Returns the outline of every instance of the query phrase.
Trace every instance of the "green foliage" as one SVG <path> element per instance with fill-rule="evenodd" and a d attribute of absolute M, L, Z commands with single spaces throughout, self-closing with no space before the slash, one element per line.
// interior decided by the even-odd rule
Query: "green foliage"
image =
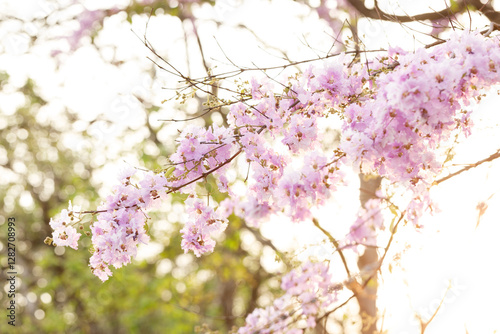
<path fill-rule="evenodd" d="M 0 332 L 39 333 L 193 333 L 195 326 L 201 324 L 225 332 L 243 323 L 245 315 L 255 307 L 259 288 L 265 281 L 266 274 L 260 265 L 259 259 L 241 248 L 241 222 L 232 216 L 229 226 L 213 254 L 198 259 L 191 255 L 184 255 L 181 246 L 180 223 L 164 221 L 166 212 L 153 213 L 149 226 L 154 231 L 161 230 L 162 224 L 169 224 L 168 232 L 152 234 L 152 241 L 161 245 L 163 249 L 159 254 L 114 271 L 113 277 L 104 284 L 92 274 L 88 266 L 89 252 L 45 246 L 44 239 L 51 234 L 49 219 L 66 206 L 69 200 L 85 201 L 89 209 L 97 206 L 99 184 L 89 178 L 98 167 L 93 161 L 94 151 L 67 147 L 65 139 L 69 133 L 82 139 L 89 139 L 85 131 L 75 132 L 71 126 L 76 116 L 67 110 L 53 118 L 43 119 L 41 109 L 49 104 L 38 93 L 34 82 L 29 80 L 19 90 L 26 100 L 15 114 L 7 115 L 0 109 L 5 123 L 0 136 L 0 142 L 8 158 L 0 167 L 3 177 L 0 186 L 0 197 L 5 199 L 1 209 L 2 217 L 15 217 L 17 224 L 17 269 L 19 273 L 17 290 L 18 304 L 16 328 L 8 328 L 5 321 L 0 322 Z M 159 156 L 168 156 L 170 152 L 157 140 L 159 155 L 141 155 L 142 162 L 149 169 L 166 169 L 157 163 Z M 202 192 L 208 192 L 217 202 L 226 197 L 219 191 L 214 179 L 209 177 Z M 6 220 L 0 220 L 0 242 L 6 246 Z M 9 86 L 8 75 L 0 72 L 0 88 Z M 158 271 L 163 259 L 172 265 L 168 273 Z M 79 243 L 81 248 L 90 247 L 90 237 L 82 236 Z M 175 195 L 171 197 L 172 203 L 183 203 L 186 195 Z M 3 290 L 0 294 L 2 306 L 9 300 Z M 246 268 L 243 259 L 253 263 L 252 268 Z M 145 151 L 138 145 L 137 152 Z"/>

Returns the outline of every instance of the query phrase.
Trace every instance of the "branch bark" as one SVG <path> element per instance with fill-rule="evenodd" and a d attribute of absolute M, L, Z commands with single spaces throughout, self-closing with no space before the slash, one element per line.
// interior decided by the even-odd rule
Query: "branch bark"
<path fill-rule="evenodd" d="M 419 14 L 417 15 L 396 15 L 387 13 L 380 9 L 376 0 L 374 8 L 366 8 L 364 0 L 348 0 L 348 3 L 361 14 L 365 17 L 373 19 L 404 23 L 416 21 L 432 20 L 430 21 L 439 20 L 445 18 L 453 18 L 456 14 L 463 13 L 473 7 L 487 17 L 491 22 L 500 23 L 500 12 L 496 11 L 491 4 L 491 0 L 484 4 L 479 0 L 463 0 L 456 3 L 454 7 L 449 7 L 443 10 Z"/>
<path fill-rule="evenodd" d="M 500 12 L 496 11 L 495 10 L 491 4 L 492 1 L 490 0 L 485 4 L 484 4 L 479 0 L 468 0 L 467 3 L 473 6 L 484 15 L 492 22 L 497 24 L 500 23 Z"/>
<path fill-rule="evenodd" d="M 424 13 L 412 16 L 408 15 L 395 15 L 387 13 L 381 10 L 378 5 L 376 0 L 374 8 L 370 9 L 365 6 L 365 0 L 348 0 L 348 3 L 358 11 L 359 13 L 368 18 L 404 23 L 415 21 L 432 20 L 437 20 L 453 16 L 458 13 L 464 12 L 466 9 L 467 2 L 465 1 L 458 3 L 456 9 L 447 8 L 441 11 L 437 12 L 432 12 Z"/>

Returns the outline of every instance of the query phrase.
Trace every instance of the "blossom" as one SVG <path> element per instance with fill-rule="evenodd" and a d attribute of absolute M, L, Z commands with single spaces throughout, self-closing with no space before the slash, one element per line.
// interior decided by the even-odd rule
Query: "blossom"
<path fill-rule="evenodd" d="M 327 264 L 320 262 L 317 263 L 307 262 L 300 267 L 290 272 L 283 277 L 281 284 L 281 288 L 285 291 L 284 295 L 274 301 L 272 305 L 265 308 L 257 308 L 247 316 L 245 325 L 239 329 L 238 333 L 243 334 L 259 332 L 260 333 L 303 333 L 303 329 L 308 328 L 314 328 L 316 325 L 316 319 L 320 316 L 321 312 L 325 312 L 337 299 L 337 284 L 334 283 Z M 305 328 L 296 328 L 298 320 L 305 320 Z"/>
<path fill-rule="evenodd" d="M 224 216 L 219 214 L 212 208 L 206 205 L 203 201 L 192 196 L 191 196 L 185 201 L 188 209 L 188 218 L 184 227 L 181 231 L 182 235 L 182 241 L 181 246 L 185 252 L 192 251 L 198 257 L 207 252 L 212 252 L 215 246 L 215 242 L 211 237 L 213 234 L 223 232 L 227 226 L 227 220 Z"/>
<path fill-rule="evenodd" d="M 181 133 L 177 150 L 170 158 L 171 162 L 177 167 L 173 174 L 174 178 L 171 183 L 172 186 L 177 188 L 186 193 L 190 193 L 195 185 L 186 188 L 185 184 L 192 180 L 199 178 L 209 171 L 218 168 L 214 175 L 223 175 L 228 167 L 224 166 L 224 162 L 228 160 L 235 151 L 234 142 L 231 129 L 220 127 L 215 125 L 207 129 L 191 126 L 189 126 Z"/>
<path fill-rule="evenodd" d="M 352 245 L 377 246 L 376 239 L 379 231 L 385 229 L 383 224 L 384 220 L 382 213 L 381 202 L 381 198 L 375 198 L 367 201 L 364 206 L 358 213 L 358 217 L 352 225 L 350 231 L 345 240 L 348 245 Z"/>
<path fill-rule="evenodd" d="M 317 141 L 317 129 L 316 125 L 315 118 L 308 118 L 297 114 L 293 116 L 292 115 L 289 127 L 285 132 L 285 138 L 282 140 L 283 144 L 287 145 L 292 152 L 296 153 L 300 150 L 304 150 L 311 149 L 313 144 Z"/>
<path fill-rule="evenodd" d="M 58 246 L 69 246 L 76 250 L 78 247 L 78 241 L 81 235 L 74 226 L 79 223 L 79 219 L 75 215 L 80 211 L 80 207 L 73 207 L 70 200 L 69 204 L 68 209 L 63 209 L 57 219 L 51 219 L 49 224 L 53 230 L 52 237 L 54 244 Z"/>
<path fill-rule="evenodd" d="M 498 43 L 491 39 L 487 39 L 477 33 L 454 34 L 450 41 L 427 51 L 422 49 L 412 53 L 399 54 L 394 70 L 379 75 L 376 80 L 376 87 L 369 99 L 357 104 L 352 104 L 346 108 L 342 141 L 340 147 L 351 161 L 359 164 L 363 172 L 374 172 L 389 179 L 393 183 L 404 184 L 418 202 L 412 203 L 411 220 L 415 222 L 423 213 L 429 201 L 426 194 L 435 177 L 441 170 L 444 162 L 441 154 L 437 154 L 441 145 L 451 138 L 458 130 L 469 133 L 471 124 L 464 115 L 463 107 L 469 99 L 479 96 L 478 87 L 486 88 L 499 82 L 500 76 L 495 70 L 500 64 L 500 55 Z"/>
<path fill-rule="evenodd" d="M 142 173 L 142 178 L 137 186 L 131 182 L 131 178 L 138 170 L 126 169 L 119 174 L 120 183 L 113 187 L 113 191 L 99 207 L 99 213 L 95 222 L 91 225 L 92 241 L 94 251 L 90 259 L 90 266 L 93 273 L 105 282 L 112 273 L 109 267 L 119 268 L 129 263 L 137 253 L 138 244 L 147 244 L 150 238 L 146 233 L 145 224 L 148 217 L 145 211 L 157 203 L 159 199 L 165 196 L 165 190 L 168 185 L 168 181 L 163 175 L 150 172 Z"/>

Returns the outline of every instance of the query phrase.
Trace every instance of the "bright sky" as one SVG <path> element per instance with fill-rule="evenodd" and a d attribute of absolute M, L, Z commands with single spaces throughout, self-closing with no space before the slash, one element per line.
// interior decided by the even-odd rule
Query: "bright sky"
<path fill-rule="evenodd" d="M 419 333 L 419 326 L 414 317 L 416 311 L 425 321 L 433 314 L 446 292 L 442 308 L 427 330 L 426 334 L 449 333 L 494 333 L 499 330 L 500 290 L 495 284 L 500 276 L 499 262 L 500 244 L 497 239 L 500 234 L 500 163 L 492 162 L 480 166 L 436 187 L 432 192 L 442 212 L 424 219 L 425 229 L 418 233 L 411 227 L 401 229 L 396 236 L 395 251 L 404 249 L 406 244 L 411 245 L 391 274 L 385 268 L 380 293 L 379 308 L 384 314 L 384 328 L 391 333 Z M 131 94 L 151 99 L 157 105 L 168 96 L 162 86 L 176 84 L 173 80 L 159 72 L 153 82 L 146 74 L 148 52 L 129 29 L 143 36 L 146 17 L 135 19 L 131 27 L 119 18 L 109 19 L 97 42 L 101 45 L 117 45 L 116 54 L 128 63 L 120 70 L 106 62 L 107 51 L 100 55 L 92 48 L 84 47 L 66 58 L 61 66 L 48 56 L 49 50 L 42 46 L 36 54 L 27 53 L 22 37 L 0 30 L 0 38 L 6 46 L 4 54 L 0 54 L 0 69 L 7 69 L 15 82 L 21 85 L 27 75 L 36 79 L 44 96 L 55 101 L 50 111 L 56 112 L 59 105 L 67 105 L 76 112 L 82 120 L 91 120 L 97 115 L 104 115 L 115 122 L 111 128 L 88 129 L 102 142 L 110 143 L 121 128 L 143 122 L 134 109 L 139 107 Z M 329 50 L 332 41 L 328 27 L 298 4 L 288 0 L 264 1 L 219 0 L 214 8 L 207 5 L 195 13 L 202 18 L 199 29 L 210 64 L 219 66 L 216 71 L 224 71 L 228 62 L 217 45 L 216 39 L 231 60 L 241 66 L 283 64 L 276 49 L 286 50 L 293 60 L 315 57 L 316 53 L 305 46 L 305 40 L 320 53 Z M 490 97 L 480 106 L 475 116 L 476 132 L 457 147 L 454 163 L 467 164 L 486 158 L 500 148 L 498 97 Z M 390 23 L 360 20 L 359 29 L 368 49 L 388 46 L 386 41 L 410 50 L 429 39 L 410 30 L 422 31 L 430 28 L 414 23 L 405 30 Z M 164 16 L 151 19 L 148 29 L 148 38 L 159 52 L 168 54 L 173 63 L 184 68 L 186 55 L 182 27 L 177 19 Z M 340 193 L 334 203 L 322 212 L 324 225 L 339 235 L 346 232 L 346 222 L 352 221 L 358 206 L 357 177 L 354 173 L 348 178 L 351 185 Z M 263 226 L 263 234 L 283 249 L 318 242 L 322 236 L 311 232 L 311 225 L 292 225 L 280 219 Z M 431 4 L 437 6 L 435 1 L 401 1 L 399 14 L 426 11 Z M 191 40 L 188 46 L 192 75 L 202 74 L 197 45 Z M 0 96 L 3 112 L 12 113 L 23 100 L 18 96 Z M 249 31 L 233 28 L 238 24 L 244 24 L 275 49 L 265 51 L 257 47 L 258 43 Z M 183 112 L 176 111 L 174 104 L 163 104 L 157 118 L 182 117 Z M 97 177 L 103 180 L 111 179 L 119 165 L 113 161 Z M 18 4 L 13 1 L 0 4 L 0 9 L 20 13 Z M 484 201 L 488 207 L 476 229 L 478 214 L 477 205 Z M 267 258 L 262 261 L 271 270 L 275 267 L 274 258 Z M 379 1 L 384 8 L 398 9 L 394 2 Z M 213 16 L 227 25 L 219 28 L 210 20 Z M 124 158 L 130 163 L 137 164 L 138 158 L 132 154 Z M 168 127 L 162 137 L 167 138 L 176 130 Z M 277 237 L 285 226 L 289 232 L 285 238 Z M 474 23 L 482 28 L 484 21 L 474 16 Z M 105 181 L 102 196 L 114 181 Z M 100 2 L 88 1 L 89 10 Z M 315 253 L 320 257 L 326 254 Z"/>

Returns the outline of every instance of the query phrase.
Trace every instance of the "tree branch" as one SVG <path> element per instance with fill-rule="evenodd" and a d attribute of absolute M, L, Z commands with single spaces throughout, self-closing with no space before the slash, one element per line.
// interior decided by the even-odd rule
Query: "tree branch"
<path fill-rule="evenodd" d="M 345 258 L 341 248 L 335 238 L 327 231 L 322 227 L 320 225 L 317 219 L 313 217 L 313 224 L 319 229 L 328 237 L 330 241 L 335 247 L 337 251 L 338 251 L 344 266 L 346 270 L 347 276 L 348 274 L 348 279 L 351 279 L 351 275 Z"/>
<path fill-rule="evenodd" d="M 395 22 L 404 23 L 415 21 L 432 20 L 437 20 L 442 19 L 448 17 L 453 17 L 455 14 L 463 12 L 467 7 L 465 1 L 457 3 L 457 8 L 453 9 L 449 7 L 441 11 L 437 12 L 432 12 L 420 14 L 414 16 L 406 15 L 395 15 L 386 13 L 379 8 L 377 2 L 375 2 L 375 7 L 372 9 L 367 8 L 364 3 L 364 0 L 348 0 L 349 4 L 365 17 L 380 20 L 391 21 Z M 481 2 L 478 0 L 473 1 L 469 1 L 469 3 L 476 2 Z M 490 12 L 490 16 L 492 15 Z"/>
<path fill-rule="evenodd" d="M 500 23 L 500 12 L 495 11 L 491 3 L 493 1 L 489 0 L 486 4 L 484 4 L 479 0 L 468 0 L 468 3 L 473 6 L 480 12 L 488 18 L 491 22 L 496 23 Z"/>
<path fill-rule="evenodd" d="M 497 152 L 484 159 L 472 164 L 470 164 L 467 166 L 458 171 L 448 175 L 434 182 L 435 186 L 447 180 L 464 172 L 471 169 L 476 167 L 486 162 L 490 162 L 498 158 L 500 158 L 500 148 Z"/>

